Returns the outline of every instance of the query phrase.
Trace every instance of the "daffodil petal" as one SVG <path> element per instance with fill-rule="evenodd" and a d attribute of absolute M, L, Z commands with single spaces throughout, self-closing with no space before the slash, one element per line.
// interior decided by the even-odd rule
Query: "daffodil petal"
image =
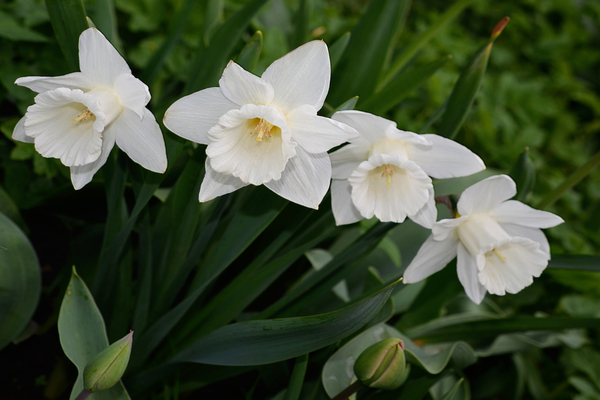
<path fill-rule="evenodd" d="M 303 105 L 293 110 L 287 114 L 287 120 L 293 139 L 309 153 L 321 153 L 326 152 L 332 148 L 359 136 L 358 132 L 352 127 L 329 118 L 318 116 L 315 108 L 309 105 Z"/>
<path fill-rule="evenodd" d="M 333 179 L 331 183 L 331 191 L 332 209 L 337 226 L 354 223 L 364 218 L 352 202 L 351 193 L 352 188 L 347 179 Z"/>
<path fill-rule="evenodd" d="M 337 111 L 332 117 L 332 119 L 339 121 L 354 128 L 360 133 L 360 137 L 371 144 L 387 139 L 387 132 L 397 130 L 395 122 L 386 119 L 369 113 L 355 110 Z"/>
<path fill-rule="evenodd" d="M 350 176 L 358 167 L 362 162 L 368 159 L 370 150 L 370 146 L 363 144 L 353 144 L 351 143 L 330 154 L 332 165 L 332 179 L 348 179 Z"/>
<path fill-rule="evenodd" d="M 34 138 L 27 136 L 24 128 L 24 124 L 27 117 L 23 116 L 18 122 L 15 127 L 13 131 L 12 138 L 15 140 L 27 143 L 34 143 Z"/>
<path fill-rule="evenodd" d="M 208 138 L 210 142 L 206 150 L 206 154 L 210 159 L 211 165 L 217 172 L 227 175 L 232 175 L 239 178 L 244 182 L 257 185 L 280 179 L 289 159 L 296 154 L 296 144 L 290 142 L 291 134 L 282 115 L 275 108 L 246 104 L 239 110 L 231 110 L 219 119 L 219 123 L 208 132 Z M 257 133 L 251 134 L 260 119 L 267 121 L 277 128 L 272 130 L 270 137 L 264 136 L 259 142 Z"/>
<path fill-rule="evenodd" d="M 328 49 L 323 41 L 312 41 L 301 46 L 272 63 L 263 73 L 262 78 L 271 84 L 274 90 L 272 104 L 278 108 L 285 114 L 302 105 L 307 104 L 311 105 L 317 110 L 321 109 L 329 89 L 331 70 Z"/>
<path fill-rule="evenodd" d="M 458 228 L 468 217 L 462 216 L 463 217 L 452 219 L 444 219 L 436 222 L 432 229 L 432 234 L 436 240 L 440 241 L 444 240 Z"/>
<path fill-rule="evenodd" d="M 405 284 L 418 282 L 441 270 L 456 256 L 457 252 L 458 240 L 456 235 L 452 235 L 442 241 L 435 241 L 431 235 L 430 235 L 421 246 L 419 250 L 403 274 L 403 281 Z"/>
<path fill-rule="evenodd" d="M 220 88 L 216 87 L 202 90 L 181 98 L 171 105 L 166 112 L 163 119 L 164 125 L 171 131 L 184 138 L 200 144 L 208 144 L 209 142 L 207 135 L 209 130 L 213 127 L 218 124 L 219 118 L 231 110 L 239 108 L 236 104 L 231 101 L 224 96 Z"/>
<path fill-rule="evenodd" d="M 531 240 L 540 244 L 540 250 L 547 254 L 550 259 L 550 247 L 547 239 L 545 235 L 542 230 L 538 228 L 528 227 L 523 226 L 511 223 L 500 223 L 500 225 L 510 236 L 517 237 L 523 237 Z"/>
<path fill-rule="evenodd" d="M 516 186 L 513 180 L 506 175 L 496 175 L 485 179 L 467 188 L 462 194 L 458 202 L 457 206 L 459 214 L 466 215 L 482 212 L 487 212 L 492 210 L 503 202 L 513 197 L 516 193 Z"/>
<path fill-rule="evenodd" d="M 434 134 L 419 135 L 433 144 L 429 147 L 415 146 L 408 146 L 409 159 L 416 163 L 430 176 L 437 179 L 443 179 L 470 175 L 485 169 L 485 166 L 480 157 L 464 146 L 456 142 Z"/>
<path fill-rule="evenodd" d="M 94 161 L 99 157 L 102 145 L 102 132 L 104 128 L 103 121 L 105 114 L 101 111 L 99 102 L 95 97 L 76 89 L 60 88 L 38 94 L 35 99 L 35 104 L 29 107 L 25 117 L 24 128 L 27 136 L 34 138 L 35 147 L 38 152 L 45 157 L 59 158 L 65 166 L 78 166 L 88 164 Z M 92 113 L 84 120 L 74 122 L 85 110 Z"/>
<path fill-rule="evenodd" d="M 331 177 L 331 165 L 329 157 L 327 153 L 313 154 L 306 152 L 299 145 L 296 149 L 296 156 L 289 159 L 285 169 L 281 175 L 281 179 L 270 181 L 264 184 L 274 192 L 288 200 L 301 205 L 312 208 L 317 209 L 328 189 Z"/>
<path fill-rule="evenodd" d="M 26 87 L 38 93 L 41 93 L 59 88 L 64 88 L 88 90 L 92 88 L 93 84 L 87 76 L 80 72 L 75 72 L 66 75 L 55 77 L 44 77 L 34 76 L 18 78 L 15 82 L 17 85 Z"/>
<path fill-rule="evenodd" d="M 144 117 L 146 104 L 150 101 L 150 95 L 148 87 L 140 80 L 129 74 L 124 74 L 116 77 L 114 89 L 119 99 L 122 106 L 133 111 L 138 115 L 141 120 Z"/>
<path fill-rule="evenodd" d="M 510 223 L 528 227 L 539 228 L 550 228 L 565 222 L 562 218 L 552 213 L 535 209 L 525 204 L 515 200 L 510 200 L 502 203 L 490 211 L 489 214 L 496 219 L 497 222 L 502 223 Z"/>
<path fill-rule="evenodd" d="M 274 95 L 274 90 L 271 84 L 247 71 L 231 60 L 225 69 L 219 82 L 219 85 L 225 97 L 240 106 L 245 104 L 270 105 Z"/>
<path fill-rule="evenodd" d="M 431 229 L 436 221 L 437 215 L 437 210 L 435 204 L 434 194 L 433 189 L 430 189 L 429 193 L 429 198 L 426 203 L 416 214 L 408 216 L 411 220 L 420 225 L 426 228 Z"/>
<path fill-rule="evenodd" d="M 487 291 L 485 287 L 479 282 L 477 265 L 475 257 L 469 253 L 461 243 L 458 243 L 457 254 L 457 272 L 459 280 L 464 288 L 467 295 L 475 304 L 480 304 L 484 297 Z"/>
<path fill-rule="evenodd" d="M 106 162 L 115 143 L 115 133 L 109 124 L 103 133 L 102 147 L 100 156 L 94 162 L 80 166 L 73 166 L 70 168 L 71 176 L 71 181 L 76 191 L 82 188 L 92 180 L 94 175 Z"/>
<path fill-rule="evenodd" d="M 95 28 L 89 28 L 82 32 L 79 38 L 79 59 L 81 72 L 87 76 L 94 84 L 107 87 L 114 87 L 115 82 L 118 77 L 123 74 L 131 74 L 131 71 L 126 62 L 109 41 L 104 36 L 100 31 Z"/>
<path fill-rule="evenodd" d="M 399 155 L 373 154 L 368 160 L 360 164 L 358 168 L 353 172 L 349 179 L 352 186 L 352 195 L 353 203 L 365 218 L 377 217 L 380 221 L 402 223 L 407 216 L 416 215 L 429 199 L 429 192 L 432 187 L 431 180 L 414 162 L 403 159 Z M 389 167 L 391 170 L 388 175 L 385 169 Z"/>
<path fill-rule="evenodd" d="M 210 165 L 209 159 L 207 157 L 205 164 L 205 176 L 202 182 L 199 194 L 199 202 L 205 202 L 215 198 L 230 193 L 249 184 L 244 183 L 238 178 L 228 175 L 221 174 L 215 171 Z"/>
<path fill-rule="evenodd" d="M 147 109 L 145 109 L 144 116 L 141 120 L 135 112 L 124 107 L 119 116 L 108 126 L 115 130 L 116 140 L 117 145 L 134 161 L 150 171 L 160 173 L 164 173 L 167 167 L 167 161 L 166 150 L 162 133 L 158 124 L 155 119 L 154 115 Z"/>

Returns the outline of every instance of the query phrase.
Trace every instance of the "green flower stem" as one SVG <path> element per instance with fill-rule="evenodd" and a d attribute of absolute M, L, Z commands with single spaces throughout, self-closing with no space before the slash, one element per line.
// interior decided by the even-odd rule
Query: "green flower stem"
<path fill-rule="evenodd" d="M 550 206 L 564 194 L 568 190 L 577 184 L 600 164 L 600 152 L 598 152 L 592 159 L 578 169 L 570 176 L 558 187 L 545 198 L 536 208 L 544 209 Z"/>
<path fill-rule="evenodd" d="M 77 400 L 84 400 L 88 398 L 92 393 L 90 390 L 84 389 L 80 392 L 80 394 L 74 399 Z"/>
<path fill-rule="evenodd" d="M 362 382 L 361 382 L 357 380 L 357 381 L 353 383 L 333 398 L 332 400 L 344 400 L 348 399 L 351 395 L 359 391 L 363 386 Z"/>

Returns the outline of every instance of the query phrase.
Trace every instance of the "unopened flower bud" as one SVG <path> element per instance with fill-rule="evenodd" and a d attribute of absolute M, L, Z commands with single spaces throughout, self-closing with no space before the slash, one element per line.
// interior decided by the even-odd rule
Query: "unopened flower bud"
<path fill-rule="evenodd" d="M 362 352 L 356 361 L 354 367 L 354 371 L 358 379 L 366 386 L 374 388 L 393 390 L 400 386 L 403 382 L 403 376 L 406 366 L 406 361 L 404 353 L 404 344 L 402 340 L 397 338 L 389 338 L 381 341 L 370 346 Z"/>
<path fill-rule="evenodd" d="M 115 342 L 99 354 L 91 361 L 86 366 L 84 370 L 84 388 L 92 392 L 95 392 L 108 389 L 114 385 L 120 380 L 126 369 L 129 361 L 132 345 L 132 340 L 133 330 L 130 333 L 121 339 Z"/>

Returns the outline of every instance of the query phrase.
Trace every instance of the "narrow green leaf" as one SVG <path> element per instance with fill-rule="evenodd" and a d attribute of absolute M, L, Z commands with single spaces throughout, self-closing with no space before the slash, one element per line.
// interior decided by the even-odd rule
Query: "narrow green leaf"
<path fill-rule="evenodd" d="M 338 104 L 353 96 L 367 98 L 374 92 L 390 48 L 394 43 L 396 34 L 403 23 L 404 17 L 410 2 L 406 0 L 374 0 L 370 4 L 368 9 L 354 29 L 349 42 L 342 56 L 332 77 L 331 88 L 329 94 L 329 103 Z"/>
<path fill-rule="evenodd" d="M 42 42 L 47 42 L 49 38 L 37 32 L 20 25 L 14 17 L 1 11 L 0 12 L 0 36 L 7 39 L 17 41 Z"/>
<path fill-rule="evenodd" d="M 383 114 L 396 105 L 412 91 L 423 84 L 426 81 L 439 69 L 447 63 L 451 58 L 451 56 L 445 56 L 437 60 L 415 68 L 398 76 L 388 84 L 380 91 L 372 95 L 366 101 L 359 103 L 360 109 L 377 114 Z"/>
<path fill-rule="evenodd" d="M 300 0 L 298 8 L 296 13 L 294 17 L 294 30 L 291 37 L 290 42 L 291 48 L 294 48 L 298 47 L 306 42 L 309 35 L 309 28 L 310 16 L 312 9 L 312 0 Z"/>
<path fill-rule="evenodd" d="M 600 272 L 600 257 L 596 256 L 584 255 L 552 255 L 552 257 L 548 264 L 548 268 L 559 269 L 584 270 L 591 271 Z"/>
<path fill-rule="evenodd" d="M 250 21 L 258 11 L 268 0 L 252 0 L 218 27 L 211 40 L 210 45 L 193 60 L 190 67 L 191 74 L 186 86 L 185 93 L 188 94 L 208 87 L 217 83 L 218 79 L 231 56 L 231 54 Z"/>
<path fill-rule="evenodd" d="M 189 348 L 174 357 L 173 362 L 194 362 L 218 365 L 259 365 L 281 361 L 314 351 L 344 338 L 362 327 L 376 315 L 386 302 L 396 283 L 352 305 L 329 313 L 311 316 L 269 320 L 248 321 L 225 326 L 202 338 Z"/>
<path fill-rule="evenodd" d="M 492 36 L 490 40 L 474 54 L 460 75 L 448 99 L 446 108 L 440 123 L 439 135 L 453 139 L 457 134 L 465 119 L 480 88 L 494 41 L 496 40 L 509 20 L 507 16 L 496 25 L 492 32 Z"/>
<path fill-rule="evenodd" d="M 330 59 L 331 65 L 331 71 L 335 70 L 335 69 L 347 47 L 351 37 L 351 32 L 346 32 L 335 41 L 329 48 Z"/>
<path fill-rule="evenodd" d="M 210 39 L 214 31 L 220 24 L 223 16 L 223 6 L 224 8 L 223 0 L 207 0 L 205 16 L 204 25 L 204 42 L 207 46 L 210 42 Z"/>
<path fill-rule="evenodd" d="M 534 167 L 529 154 L 529 149 L 527 146 L 519 156 L 516 162 L 511 169 L 509 174 L 515 182 L 517 187 L 517 193 L 515 200 L 523 202 L 527 202 L 531 195 L 535 181 L 535 174 Z"/>
<path fill-rule="evenodd" d="M 73 268 L 71 279 L 62 302 L 58 319 L 58 329 L 61 346 L 69 359 L 74 363 L 78 370 L 78 377 L 71 393 L 70 399 L 72 400 L 83 390 L 83 372 L 86 365 L 98 354 L 107 348 L 109 344 L 103 319 L 88 288 Z M 95 393 L 93 398 L 100 400 L 112 400 L 130 399 L 123 385 L 120 383 L 107 390 Z"/>
<path fill-rule="evenodd" d="M 464 381 L 464 378 L 460 378 L 454 385 L 451 389 L 451 390 L 447 392 L 441 400 L 454 400 L 455 397 Z"/>
<path fill-rule="evenodd" d="M 290 382 L 285 394 L 284 400 L 298 400 L 303 384 L 308 362 L 308 354 L 305 354 L 298 357 L 297 358 L 291 375 Z"/>
<path fill-rule="evenodd" d="M 94 11 L 94 24 L 105 36 L 113 45 L 117 50 L 121 51 L 122 48 L 120 39 L 118 35 L 115 6 L 113 0 L 95 0 Z"/>
<path fill-rule="evenodd" d="M 409 46 L 395 59 L 389 69 L 386 70 L 384 76 L 379 84 L 379 89 L 386 87 L 410 60 L 444 27 L 456 17 L 460 14 L 461 11 L 473 2 L 473 0 L 460 0 L 462 1 L 455 2 L 441 17 L 437 19 L 431 27 L 415 41 L 411 42 Z"/>
<path fill-rule="evenodd" d="M 237 63 L 241 66 L 248 71 L 253 72 L 256 66 L 259 59 L 260 54 L 262 50 L 263 42 L 263 35 L 261 31 L 257 31 L 248 42 L 244 47 L 240 53 L 237 59 Z"/>
<path fill-rule="evenodd" d="M 58 43 L 70 67 L 74 72 L 79 70 L 78 43 L 80 34 L 89 27 L 84 6 L 82 0 L 46 0 L 46 4 L 50 20 Z"/>
<path fill-rule="evenodd" d="M 18 336 L 29 322 L 37 306 L 41 292 L 41 270 L 34 249 L 25 235 L 14 222 L 0 212 L 0 322 L 0 349 L 4 347 Z"/>

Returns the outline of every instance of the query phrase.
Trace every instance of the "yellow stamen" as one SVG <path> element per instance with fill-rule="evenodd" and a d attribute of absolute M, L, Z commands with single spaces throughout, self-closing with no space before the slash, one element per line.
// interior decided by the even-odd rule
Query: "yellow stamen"
<path fill-rule="evenodd" d="M 89 119 L 94 115 L 89 109 L 85 109 L 77 118 L 72 120 L 73 123 L 76 123 L 81 121 L 85 121 Z"/>
<path fill-rule="evenodd" d="M 392 184 L 391 177 L 394 173 L 392 166 L 393 165 L 387 164 L 385 164 L 384 172 L 383 172 L 381 176 L 386 176 L 387 178 L 387 184 L 388 188 Z"/>
<path fill-rule="evenodd" d="M 497 248 L 494 248 L 493 250 L 500 259 L 502 261 L 506 261 L 506 257 L 503 256 Z"/>
<path fill-rule="evenodd" d="M 257 133 L 256 141 L 262 141 L 263 137 L 271 138 L 270 132 L 274 125 L 270 123 L 264 119 L 261 118 L 258 123 L 250 133 L 252 134 Z"/>

